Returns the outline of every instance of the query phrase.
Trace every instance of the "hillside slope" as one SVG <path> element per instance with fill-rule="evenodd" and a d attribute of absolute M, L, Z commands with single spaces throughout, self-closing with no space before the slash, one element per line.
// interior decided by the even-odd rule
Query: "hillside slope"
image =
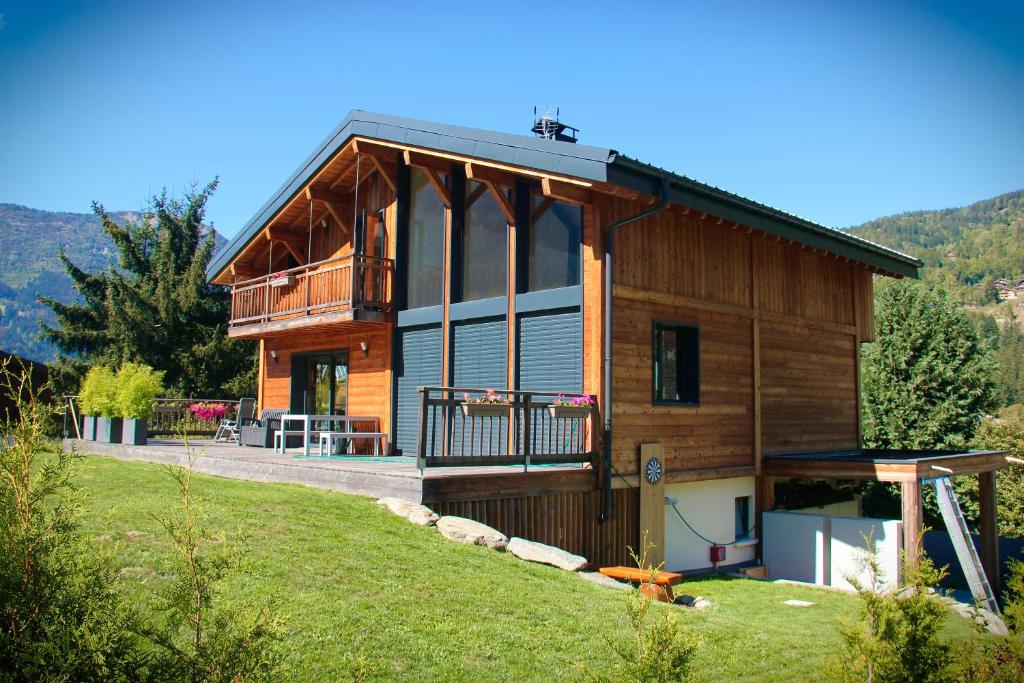
<path fill-rule="evenodd" d="M 998 278 L 1024 278 L 1024 190 L 1019 190 L 959 208 L 908 212 L 877 219 L 845 230 L 861 237 L 905 251 L 925 262 L 924 280 L 945 284 L 963 303 L 992 304 L 998 302 L 994 283 Z"/>
<path fill-rule="evenodd" d="M 49 296 L 66 303 L 71 301 L 75 295 L 71 282 L 58 258 L 59 251 L 62 247 L 74 263 L 90 272 L 112 265 L 116 259 L 116 251 L 111 241 L 103 231 L 100 219 L 93 213 L 50 212 L 13 204 L 0 203 L 0 349 L 46 363 L 54 358 L 56 351 L 50 344 L 36 338 L 39 320 L 54 322 L 50 310 L 36 302 L 37 295 Z M 111 218 L 120 223 L 141 218 L 141 212 L 110 212 Z M 227 242 L 218 234 L 217 249 Z"/>

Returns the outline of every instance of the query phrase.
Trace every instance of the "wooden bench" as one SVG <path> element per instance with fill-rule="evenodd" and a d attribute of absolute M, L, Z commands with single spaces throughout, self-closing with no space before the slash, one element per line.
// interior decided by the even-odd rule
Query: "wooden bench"
<path fill-rule="evenodd" d="M 615 566 L 599 568 L 599 573 L 614 579 L 628 581 L 635 584 L 639 584 L 643 593 L 658 600 L 671 603 L 675 598 L 671 587 L 682 582 L 683 574 L 661 571 L 654 572 L 636 567 Z"/>
<path fill-rule="evenodd" d="M 327 455 L 332 455 L 335 450 L 335 443 L 339 444 L 338 448 L 340 451 L 340 443 L 343 439 L 348 441 L 348 449 L 350 455 L 354 454 L 354 441 L 361 439 L 368 439 L 373 441 L 373 455 L 377 456 L 387 452 L 387 434 L 382 432 L 346 432 L 320 431 L 319 436 L 319 455 L 324 457 L 324 447 L 327 446 Z"/>

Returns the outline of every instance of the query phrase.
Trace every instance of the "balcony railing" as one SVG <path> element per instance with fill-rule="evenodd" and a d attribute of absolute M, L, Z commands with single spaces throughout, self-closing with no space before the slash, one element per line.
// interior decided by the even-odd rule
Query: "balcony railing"
<path fill-rule="evenodd" d="M 393 261 L 385 258 L 356 254 L 322 261 L 237 283 L 232 286 L 232 311 L 230 325 L 232 329 L 248 326 L 349 310 L 386 312 L 390 310 Z"/>
<path fill-rule="evenodd" d="M 454 466 L 521 465 L 526 470 L 532 464 L 559 464 L 592 462 L 596 451 L 595 437 L 598 417 L 595 398 L 590 396 L 590 406 L 562 407 L 553 406 L 564 393 L 445 387 L 421 387 L 417 463 L 421 472 L 425 467 Z M 479 403 L 479 398 L 489 393 L 496 403 Z"/>

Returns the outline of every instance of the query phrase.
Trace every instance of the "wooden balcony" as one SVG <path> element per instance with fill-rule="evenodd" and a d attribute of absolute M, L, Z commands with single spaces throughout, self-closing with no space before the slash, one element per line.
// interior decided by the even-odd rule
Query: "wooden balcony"
<path fill-rule="evenodd" d="M 299 329 L 315 327 L 345 327 L 362 322 L 385 322 L 391 309 L 391 285 L 394 267 L 391 259 L 355 254 L 349 254 L 237 283 L 232 286 L 232 305 L 229 333 L 231 337 L 252 338 Z"/>

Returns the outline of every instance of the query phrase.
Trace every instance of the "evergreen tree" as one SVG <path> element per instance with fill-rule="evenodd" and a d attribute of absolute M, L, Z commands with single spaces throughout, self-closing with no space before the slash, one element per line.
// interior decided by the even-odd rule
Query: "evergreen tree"
<path fill-rule="evenodd" d="M 65 391 L 73 389 L 88 364 L 103 363 L 118 365 L 127 361 L 142 363 L 164 372 L 168 387 L 173 394 L 189 397 L 230 397 L 255 391 L 255 365 L 253 344 L 227 338 L 227 323 L 230 313 L 230 294 L 225 287 L 206 284 L 206 271 L 215 247 L 215 233 L 203 225 L 206 205 L 217 185 L 216 179 L 201 189 L 194 188 L 180 200 L 168 196 L 166 191 L 153 197 L 141 220 L 120 225 L 110 218 L 100 203 L 92 206 L 118 251 L 117 265 L 94 274 L 81 270 L 62 253 L 61 258 L 82 300 L 66 305 L 46 296 L 38 299 L 53 310 L 58 321 L 56 327 L 42 326 L 42 334 L 62 351 L 55 371 Z"/>
<path fill-rule="evenodd" d="M 967 448 L 981 416 L 996 408 L 995 365 L 986 347 L 980 340 L 977 326 L 945 293 L 932 291 L 917 282 L 903 280 L 881 284 L 876 295 L 877 340 L 863 349 L 863 411 L 865 444 L 878 448 Z"/>

